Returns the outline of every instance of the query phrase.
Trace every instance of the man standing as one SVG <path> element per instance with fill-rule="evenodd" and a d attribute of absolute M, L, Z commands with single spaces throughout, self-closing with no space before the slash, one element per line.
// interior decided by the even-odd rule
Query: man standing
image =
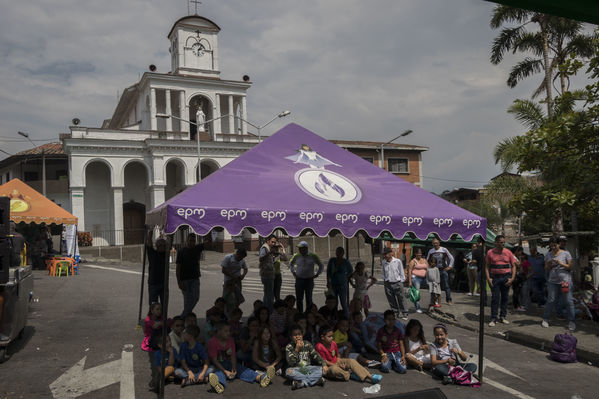
<path fill-rule="evenodd" d="M 245 300 L 242 294 L 242 281 L 248 272 L 248 268 L 244 259 L 247 255 L 246 249 L 240 248 L 235 251 L 235 253 L 225 256 L 221 263 L 222 271 L 224 275 L 223 293 L 222 295 L 225 300 L 225 311 L 227 315 L 245 301 Z"/>
<path fill-rule="evenodd" d="M 545 291 L 546 281 L 545 260 L 543 255 L 539 254 L 536 247 L 530 247 L 530 255 L 527 257 L 530 263 L 533 270 L 533 275 L 531 280 L 532 288 L 533 293 L 536 299 L 537 304 L 539 308 L 543 308 L 546 302 Z"/>
<path fill-rule="evenodd" d="M 263 303 L 272 313 L 274 301 L 274 297 L 275 273 L 274 264 L 277 259 L 286 260 L 284 253 L 279 253 L 279 248 L 280 244 L 277 243 L 277 239 L 274 235 L 270 235 L 262 246 L 259 253 L 259 263 L 260 275 L 263 286 Z"/>
<path fill-rule="evenodd" d="M 196 245 L 196 238 L 194 234 L 189 234 L 186 241 L 186 246 L 180 249 L 177 254 L 176 267 L 176 274 L 178 285 L 183 294 L 184 304 L 183 313 L 180 315 L 184 318 L 191 312 L 199 300 L 200 292 L 200 278 L 201 274 L 199 261 L 204 248 L 203 244 Z"/>
<path fill-rule="evenodd" d="M 427 260 L 430 264 L 431 258 L 436 258 L 437 262 L 437 266 L 439 269 L 441 280 L 441 288 L 445 290 L 447 304 L 452 305 L 449 273 L 454 264 L 454 258 L 451 254 L 445 247 L 441 247 L 439 239 L 435 238 L 432 240 L 433 248 L 428 251 Z"/>
<path fill-rule="evenodd" d="M 163 237 L 156 240 L 155 245 L 156 249 L 152 244 L 153 238 L 153 231 L 149 229 L 146 240 L 146 246 L 148 262 L 148 292 L 150 304 L 157 302 L 163 303 L 163 298 L 164 278 L 167 259 L 166 260 L 167 242 Z"/>
<path fill-rule="evenodd" d="M 405 299 L 403 283 L 406 279 L 402 262 L 393 256 L 392 249 L 386 246 L 383 251 L 382 268 L 382 272 L 383 276 L 385 293 L 390 307 L 398 318 L 405 320 L 408 320 L 408 311 L 405 303 Z"/>
<path fill-rule="evenodd" d="M 293 275 L 296 278 L 295 287 L 298 313 L 304 313 L 303 300 L 305 295 L 306 301 L 306 310 L 309 309 L 312 303 L 312 296 L 314 285 L 314 279 L 316 278 L 323 272 L 324 266 L 317 255 L 310 252 L 306 241 L 301 241 L 298 245 L 298 249 L 299 253 L 295 253 L 290 260 L 289 268 Z M 318 270 L 315 274 L 314 269 L 315 264 L 319 266 Z"/>
<path fill-rule="evenodd" d="M 336 301 L 340 302 L 346 318 L 349 320 L 350 316 L 348 302 L 348 283 L 349 277 L 354 272 L 350 262 L 344 257 L 345 252 L 343 247 L 338 247 L 336 250 L 336 257 L 330 258 L 327 267 L 327 288 L 332 289 L 333 293 L 336 297 Z"/>
<path fill-rule="evenodd" d="M 505 237 L 502 235 L 497 235 L 495 239 L 495 247 L 487 252 L 486 259 L 486 277 L 492 291 L 491 308 L 491 321 L 488 326 L 493 327 L 499 321 L 505 324 L 510 324 L 506 318 L 509 289 L 516 275 L 516 266 L 517 261 L 512 252 L 505 248 Z M 500 303 L 501 309 L 498 320 L 498 309 Z"/>

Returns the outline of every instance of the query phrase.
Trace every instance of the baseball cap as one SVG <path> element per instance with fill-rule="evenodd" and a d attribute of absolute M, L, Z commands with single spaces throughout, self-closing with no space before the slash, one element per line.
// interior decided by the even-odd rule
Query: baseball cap
<path fill-rule="evenodd" d="M 385 247 L 383 250 L 383 254 L 391 253 L 394 251 L 389 247 Z"/>
<path fill-rule="evenodd" d="M 308 243 L 306 241 L 302 241 L 296 246 L 299 248 L 308 248 Z"/>
<path fill-rule="evenodd" d="M 567 237 L 565 235 L 561 235 L 560 237 L 559 235 L 559 240 L 562 241 L 567 241 Z"/>

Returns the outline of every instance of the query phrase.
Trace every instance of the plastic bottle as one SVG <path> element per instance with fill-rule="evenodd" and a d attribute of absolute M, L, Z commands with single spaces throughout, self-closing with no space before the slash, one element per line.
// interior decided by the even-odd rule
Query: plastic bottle
<path fill-rule="evenodd" d="M 379 392 L 381 388 L 380 384 L 375 384 L 368 387 L 363 387 L 362 389 L 364 393 L 366 393 L 375 394 Z"/>

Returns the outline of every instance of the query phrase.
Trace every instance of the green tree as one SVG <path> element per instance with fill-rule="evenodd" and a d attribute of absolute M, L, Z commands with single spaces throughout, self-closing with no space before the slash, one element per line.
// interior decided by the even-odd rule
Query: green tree
<path fill-rule="evenodd" d="M 553 108 L 552 82 L 559 78 L 561 93 L 567 92 L 569 77 L 568 70 L 559 68 L 572 54 L 586 59 L 593 55 L 593 35 L 582 34 L 583 26 L 581 22 L 532 11 L 501 5 L 494 8 L 490 24 L 491 28 L 497 29 L 503 26 L 498 36 L 494 39 L 491 52 L 491 62 L 495 65 L 499 64 L 508 52 L 521 52 L 529 55 L 512 67 L 506 84 L 511 88 L 515 87 L 520 81 L 533 75 L 542 72 L 543 80 L 533 94 L 533 99 L 544 92 L 548 115 L 552 114 Z M 505 25 L 515 25 L 506 27 Z"/>

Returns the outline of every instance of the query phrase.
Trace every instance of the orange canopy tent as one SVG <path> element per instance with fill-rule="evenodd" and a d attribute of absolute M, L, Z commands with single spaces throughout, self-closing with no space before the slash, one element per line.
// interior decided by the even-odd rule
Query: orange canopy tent
<path fill-rule="evenodd" d="M 16 223 L 25 222 L 25 223 L 66 224 L 76 224 L 78 220 L 77 218 L 17 178 L 12 180 L 0 186 L 0 196 L 6 196 L 10 198 L 10 219 Z"/>

